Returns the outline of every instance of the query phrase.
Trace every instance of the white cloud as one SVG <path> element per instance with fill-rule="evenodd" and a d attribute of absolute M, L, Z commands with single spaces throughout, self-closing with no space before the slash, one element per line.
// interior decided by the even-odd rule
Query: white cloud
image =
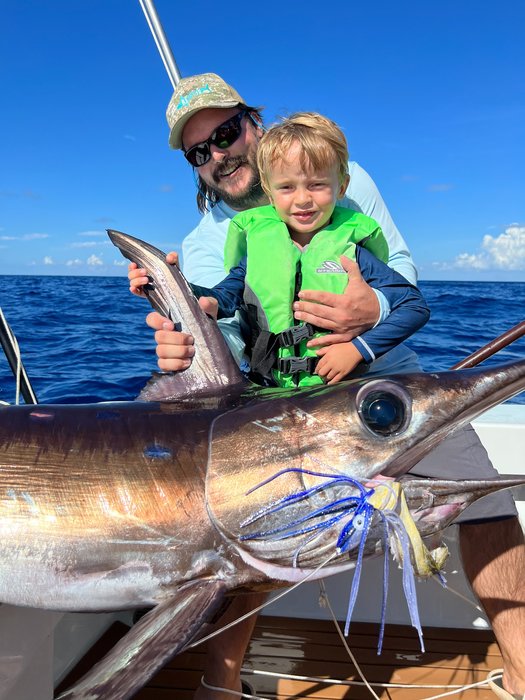
<path fill-rule="evenodd" d="M 511 225 L 506 229 L 504 233 L 496 237 L 489 235 L 485 235 L 483 239 L 482 246 L 487 255 L 492 259 L 495 267 L 499 269 L 518 270 L 525 270 L 525 226 Z"/>
<path fill-rule="evenodd" d="M 90 266 L 98 266 L 103 265 L 102 259 L 93 254 L 88 258 L 87 263 Z"/>
<path fill-rule="evenodd" d="M 83 262 L 81 259 L 75 258 L 77 259 L 69 260 L 66 262 L 66 266 L 78 266 L 83 264 Z"/>
<path fill-rule="evenodd" d="M 428 186 L 427 190 L 431 192 L 445 192 L 451 190 L 454 186 L 450 183 L 436 183 L 429 186 Z"/>
<path fill-rule="evenodd" d="M 43 260 L 43 264 L 46 265 L 54 265 L 54 263 L 53 259 L 49 256 L 45 256 Z"/>
<path fill-rule="evenodd" d="M 488 258 L 483 254 L 474 254 L 462 253 L 457 256 L 452 266 L 455 268 L 464 269 L 469 269 L 484 270 L 490 267 Z"/>
<path fill-rule="evenodd" d="M 21 236 L 0 236 L 0 240 L 20 240 L 24 241 L 29 240 L 45 239 L 49 237 L 49 234 L 35 233 L 25 234 Z"/>
<path fill-rule="evenodd" d="M 73 242 L 71 245 L 72 248 L 82 248 L 93 247 L 99 245 L 100 245 L 100 241 L 81 241 L 79 242 Z"/>
<path fill-rule="evenodd" d="M 21 237 L 22 240 L 28 240 L 47 239 L 49 236 L 49 234 L 37 233 L 32 233 L 30 234 L 26 234 Z"/>
<path fill-rule="evenodd" d="M 515 223 L 506 228 L 504 232 L 497 236 L 487 234 L 483 237 L 479 252 L 473 253 L 464 252 L 457 256 L 455 260 L 450 263 L 435 263 L 434 266 L 440 269 L 498 270 L 517 271 L 525 270 L 525 226 L 520 226 Z"/>
<path fill-rule="evenodd" d="M 77 235 L 79 236 L 92 237 L 103 236 L 107 235 L 105 231 L 95 230 L 86 230 L 88 231 L 79 232 Z"/>
<path fill-rule="evenodd" d="M 128 261 L 124 259 L 122 260 L 114 260 L 113 265 L 115 266 L 122 267 L 127 265 L 128 263 Z"/>

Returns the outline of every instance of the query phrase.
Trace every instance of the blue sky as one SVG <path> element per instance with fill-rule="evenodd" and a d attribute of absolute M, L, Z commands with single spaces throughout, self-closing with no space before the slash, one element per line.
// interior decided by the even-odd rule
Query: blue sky
<path fill-rule="evenodd" d="M 525 5 L 522 0 L 503 0 L 496 4 L 470 1 L 408 2 L 333 0 L 329 3 L 218 3 L 205 0 L 196 3 L 156 0 L 156 7 L 183 76 L 213 70 L 233 84 L 248 103 L 264 106 L 267 122 L 299 109 L 324 112 L 345 128 L 352 156 L 373 176 L 414 256 L 422 279 L 525 280 L 525 59 L 523 49 Z M 103 233 L 108 226 L 148 240 L 164 250 L 176 249 L 198 220 L 192 174 L 181 155 L 168 149 L 165 111 L 172 89 L 137 0 L 3 0 L 0 5 L 1 20 L 0 63 L 1 99 L 0 120 L 0 256 L 3 274 L 38 274 L 125 275 L 125 265 Z"/>

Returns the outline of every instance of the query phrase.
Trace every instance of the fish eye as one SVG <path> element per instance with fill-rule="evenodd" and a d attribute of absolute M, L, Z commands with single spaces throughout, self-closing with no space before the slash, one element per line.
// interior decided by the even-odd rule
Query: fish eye
<path fill-rule="evenodd" d="M 358 412 L 366 428 L 377 435 L 386 437 L 399 434 L 405 430 L 410 421 L 411 415 L 411 403 L 410 398 L 402 388 L 391 382 L 383 382 L 379 381 L 363 387 L 357 397 Z"/>

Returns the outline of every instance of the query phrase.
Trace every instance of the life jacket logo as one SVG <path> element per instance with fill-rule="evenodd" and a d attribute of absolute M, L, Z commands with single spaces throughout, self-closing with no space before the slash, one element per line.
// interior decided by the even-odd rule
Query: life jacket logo
<path fill-rule="evenodd" d="M 180 100 L 176 108 L 178 110 L 183 108 L 189 106 L 190 102 L 196 97 L 204 93 L 212 91 L 208 84 L 200 88 L 196 88 L 185 95 L 181 96 Z"/>
<path fill-rule="evenodd" d="M 339 273 L 346 274 L 346 272 L 342 266 L 338 263 L 334 261 L 327 260 L 322 263 L 316 270 L 317 273 Z"/>

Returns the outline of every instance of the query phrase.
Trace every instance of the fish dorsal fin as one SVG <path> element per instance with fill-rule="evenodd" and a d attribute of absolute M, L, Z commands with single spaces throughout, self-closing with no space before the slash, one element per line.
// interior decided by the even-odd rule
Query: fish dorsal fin
<path fill-rule="evenodd" d="M 193 335 L 196 352 L 190 366 L 186 371 L 155 375 L 141 392 L 138 399 L 148 401 L 162 401 L 217 394 L 224 390 L 231 390 L 235 387 L 244 388 L 245 381 L 231 354 L 216 322 L 203 312 L 187 281 L 176 265 L 169 265 L 163 252 L 148 243 L 124 233 L 107 229 L 110 239 L 126 258 L 147 270 L 150 282 L 143 290 L 154 309 L 174 322 L 176 329 Z"/>

